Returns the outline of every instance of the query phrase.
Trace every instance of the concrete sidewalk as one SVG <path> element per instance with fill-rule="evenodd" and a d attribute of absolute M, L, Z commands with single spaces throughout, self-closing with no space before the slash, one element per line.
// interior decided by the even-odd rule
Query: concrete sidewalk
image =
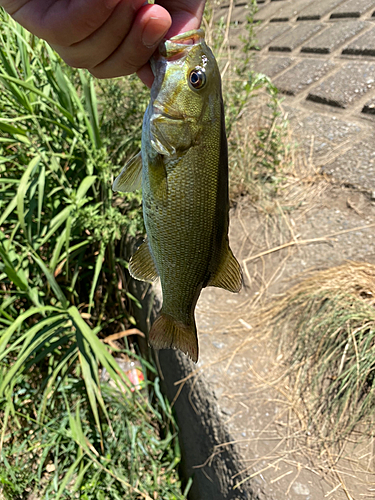
<path fill-rule="evenodd" d="M 259 22 L 256 31 L 259 50 L 255 52 L 255 70 L 267 74 L 285 96 L 284 107 L 288 114 L 295 135 L 314 165 L 345 184 L 354 186 L 375 195 L 375 139 L 374 135 L 375 105 L 375 0 L 258 0 L 259 10 L 253 19 Z M 230 20 L 236 24 L 230 29 L 233 48 L 240 45 L 240 35 L 245 35 L 246 2 L 237 1 L 232 9 Z M 223 4 L 219 14 L 227 17 L 230 6 Z"/>

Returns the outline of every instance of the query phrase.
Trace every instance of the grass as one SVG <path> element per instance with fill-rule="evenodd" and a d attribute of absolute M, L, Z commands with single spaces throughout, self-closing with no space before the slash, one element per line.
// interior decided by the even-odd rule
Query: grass
<path fill-rule="evenodd" d="M 248 1 L 248 12 L 245 22 L 239 26 L 228 16 L 235 6 L 232 0 L 226 14 L 215 22 L 221 10 L 215 3 L 211 3 L 206 19 L 207 38 L 217 57 L 223 80 L 223 97 L 225 105 L 226 125 L 228 140 L 230 183 L 230 195 L 232 202 L 245 195 L 249 196 L 251 201 L 258 202 L 265 199 L 274 198 L 290 164 L 290 146 L 288 132 L 288 122 L 284 117 L 280 107 L 280 98 L 278 90 L 266 75 L 257 73 L 253 70 L 256 40 L 254 16 L 257 11 L 257 4 L 255 0 Z M 237 30 L 241 32 L 241 41 L 236 50 L 231 49 L 231 38 Z"/>
<path fill-rule="evenodd" d="M 154 367 L 139 357 L 135 340 L 125 335 L 108 349 L 105 338 L 129 330 L 136 324 L 132 312 L 139 304 L 127 288 L 127 266 L 129 241 L 143 234 L 140 192 L 114 198 L 111 187 L 113 179 L 125 163 L 140 147 L 142 117 L 148 101 L 149 92 L 134 77 L 97 83 L 85 72 L 67 67 L 46 43 L 31 35 L 0 11 L 0 332 L 0 491 L 5 498 L 16 500 L 30 499 L 32 494 L 46 498 L 80 498 L 87 499 L 148 498 L 185 499 L 192 481 L 183 492 L 175 469 L 180 458 L 176 435 L 176 426 L 168 403 L 162 396 Z M 240 57 L 224 68 L 228 41 L 225 36 L 228 24 L 221 21 L 213 43 L 223 70 L 232 185 L 232 197 L 249 192 L 255 200 L 266 189 L 275 192 L 284 159 L 283 126 L 278 109 L 277 91 L 265 76 L 248 71 L 249 59 Z M 130 391 L 128 378 L 117 361 L 138 359 L 146 378 L 146 388 L 140 391 Z M 244 137 L 249 101 L 261 94 L 265 96 L 267 112 L 263 120 Z M 251 19 L 252 1 L 245 50 L 247 55 L 253 38 Z M 101 380 L 105 370 L 116 387 L 109 386 Z M 151 374 L 154 382 L 147 380 L 147 374 Z"/>
<path fill-rule="evenodd" d="M 367 263 L 350 262 L 334 268 L 314 274 L 291 289 L 276 304 L 272 303 L 263 319 L 271 322 L 274 333 L 280 342 L 280 348 L 285 360 L 288 376 L 297 382 L 297 397 L 304 405 L 307 414 L 309 428 L 323 438 L 326 445 L 339 443 L 351 433 L 360 423 L 362 436 L 372 435 L 372 424 L 375 406 L 374 386 L 375 382 L 375 299 L 375 267 Z"/>
<path fill-rule="evenodd" d="M 101 384 L 102 395 L 107 411 L 107 416 L 102 415 L 100 431 L 93 417 L 88 396 L 81 378 L 71 375 L 59 387 L 52 403 L 46 406 L 44 420 L 40 418 L 42 399 L 40 387 L 25 383 L 14 393 L 12 415 L 3 431 L 0 480 L 3 495 L 11 500 L 26 499 L 33 493 L 37 498 L 123 499 L 154 498 L 181 499 L 187 497 L 181 493 L 181 484 L 176 471 L 181 456 L 169 404 L 160 394 L 157 377 L 153 384 L 147 382 L 147 389 L 122 392 L 108 384 Z M 158 403 L 151 407 L 145 392 L 148 388 L 150 397 L 155 396 Z"/>
<path fill-rule="evenodd" d="M 139 149 L 142 117 L 149 94 L 134 77 L 120 82 L 108 81 L 95 88 L 94 81 L 86 72 L 66 67 L 47 44 L 31 35 L 0 11 L 0 313 L 0 492 L 11 500 L 26 499 L 33 493 L 42 498 L 169 498 L 185 498 L 176 471 L 179 453 L 173 416 L 159 389 L 158 380 L 147 382 L 147 390 L 131 392 L 128 378 L 117 361 L 137 357 L 135 338 L 125 336 L 109 349 L 103 341 L 110 335 L 129 330 L 135 323 L 131 310 L 140 305 L 128 290 L 126 273 L 128 240 L 143 234 L 140 193 L 114 199 L 111 186 L 123 163 Z M 116 388 L 111 390 L 100 378 L 105 369 Z M 144 373 L 156 374 L 153 366 L 141 360 Z"/>

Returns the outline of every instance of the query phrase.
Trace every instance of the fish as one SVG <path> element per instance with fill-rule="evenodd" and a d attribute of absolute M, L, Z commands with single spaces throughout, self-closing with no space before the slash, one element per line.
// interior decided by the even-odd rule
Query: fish
<path fill-rule="evenodd" d="M 151 61 L 154 80 L 150 94 L 150 101 L 144 116 L 142 130 L 141 151 L 127 163 L 113 184 L 113 191 L 128 192 L 142 187 L 143 214 L 147 237 L 129 260 L 129 273 L 135 279 L 152 282 L 160 278 L 163 298 L 162 307 L 149 332 L 149 344 L 156 349 L 177 348 L 198 362 L 198 339 L 194 311 L 202 289 L 208 286 L 220 287 L 231 292 L 239 292 L 242 285 L 241 267 L 230 249 L 228 237 L 229 218 L 228 171 L 228 154 L 220 71 L 213 53 L 206 43 L 204 30 L 198 29 L 182 33 L 162 42 Z"/>

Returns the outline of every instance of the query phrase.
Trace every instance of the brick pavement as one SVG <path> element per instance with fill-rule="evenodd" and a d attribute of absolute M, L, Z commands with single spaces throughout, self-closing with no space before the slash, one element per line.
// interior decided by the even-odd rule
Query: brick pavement
<path fill-rule="evenodd" d="M 314 150 L 313 162 L 315 166 L 334 176 L 338 180 L 369 192 L 375 192 L 375 171 L 373 166 L 375 146 L 374 122 L 375 116 L 375 0 L 258 0 L 258 10 L 255 19 L 259 23 L 256 28 L 258 50 L 254 51 L 255 69 L 268 75 L 285 95 L 284 104 L 300 144 L 308 154 Z M 240 35 L 245 35 L 246 1 L 236 0 L 231 11 L 231 47 L 240 46 Z M 222 2 L 219 16 L 228 16 L 229 3 Z M 320 144 L 320 148 L 314 147 L 313 142 Z"/>

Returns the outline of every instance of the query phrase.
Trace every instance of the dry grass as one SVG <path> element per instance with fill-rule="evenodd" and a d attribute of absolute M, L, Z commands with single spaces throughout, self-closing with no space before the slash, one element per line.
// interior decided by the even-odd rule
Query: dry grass
<path fill-rule="evenodd" d="M 319 173 L 313 164 L 313 141 L 309 157 L 298 149 L 279 101 L 272 109 L 269 88 L 264 87 L 255 91 L 256 99 L 247 99 L 246 104 L 236 115 L 235 109 L 236 101 L 227 100 L 232 118 L 229 139 L 232 200 L 245 193 L 261 215 L 259 228 L 245 229 L 239 255 L 249 247 L 249 253 L 243 260 L 246 282 L 252 292 L 251 297 L 230 315 L 215 309 L 206 314 L 225 318 L 227 329 L 221 323 L 220 330 L 226 329 L 241 340 L 226 353 L 190 374 L 189 379 L 218 363 L 223 364 L 224 373 L 229 370 L 236 357 L 252 346 L 262 346 L 265 364 L 269 370 L 268 376 L 261 372 L 262 361 L 258 361 L 258 367 L 249 367 L 254 381 L 240 400 L 248 405 L 250 399 L 265 408 L 279 406 L 281 412 L 264 427 L 252 430 L 252 437 L 237 441 L 239 445 L 249 442 L 258 453 L 257 458 L 250 459 L 237 484 L 265 473 L 272 484 L 278 482 L 288 497 L 294 484 L 305 469 L 320 479 L 325 479 L 333 485 L 325 496 L 332 499 L 341 498 L 339 490 L 350 500 L 374 496 L 375 444 L 373 429 L 375 401 L 375 266 L 366 263 L 350 262 L 335 268 L 313 274 L 256 314 L 254 312 L 269 296 L 268 291 L 280 277 L 287 261 L 295 254 L 298 247 L 315 243 L 330 243 L 338 235 L 372 226 L 368 224 L 309 239 L 299 235 L 284 208 L 293 212 L 295 223 L 316 207 L 318 198 L 335 183 Z M 223 67 L 224 86 L 230 85 L 232 93 L 238 79 L 236 55 L 227 49 L 231 8 L 223 29 L 224 33 L 221 53 L 227 58 Z M 244 86 L 247 75 L 241 74 L 240 78 Z M 276 443 L 266 451 L 266 443 Z"/>
<path fill-rule="evenodd" d="M 255 379 L 254 392 L 261 400 L 263 394 L 267 401 L 280 406 L 281 410 L 272 423 L 259 434 L 259 440 L 274 439 L 276 448 L 271 460 L 266 462 L 271 468 L 280 461 L 284 464 L 285 477 L 293 471 L 306 468 L 332 483 L 332 493 L 339 489 L 343 491 L 348 499 L 358 498 L 355 491 L 373 492 L 375 456 L 374 450 L 375 370 L 375 265 L 361 262 L 349 262 L 338 267 L 313 274 L 267 306 L 260 313 L 253 338 L 246 341 L 258 343 L 261 335 L 264 343 L 264 332 L 267 331 L 274 350 L 272 376 L 265 377 L 253 370 Z M 295 463 L 288 473 L 285 467 L 293 459 Z M 255 317 L 252 323 L 255 327 Z"/>
<path fill-rule="evenodd" d="M 362 425 L 362 432 L 372 432 L 371 426 L 375 407 L 375 271 L 375 266 L 367 263 L 349 262 L 338 267 L 314 274 L 291 289 L 280 299 L 266 308 L 261 322 L 267 322 L 279 342 L 279 353 L 282 354 L 288 367 L 289 377 L 298 381 L 297 396 L 304 405 L 307 413 L 310 426 L 326 438 L 327 443 L 335 443 L 352 431 L 360 421 Z"/>

